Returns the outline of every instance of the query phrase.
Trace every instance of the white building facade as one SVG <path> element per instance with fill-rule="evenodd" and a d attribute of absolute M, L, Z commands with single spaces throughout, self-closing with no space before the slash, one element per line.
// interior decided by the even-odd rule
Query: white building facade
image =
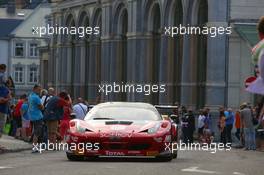
<path fill-rule="evenodd" d="M 39 68 L 40 63 L 38 47 L 46 45 L 46 39 L 33 33 L 33 27 L 41 27 L 46 25 L 45 17 L 51 13 L 50 6 L 47 2 L 46 4 L 41 4 L 33 10 L 25 10 L 21 9 L 20 12 L 15 14 L 16 15 L 24 16 L 23 20 L 7 37 L 2 43 L 5 41 L 5 47 L 1 49 L 4 52 L 1 52 L 1 63 L 4 63 L 8 65 L 7 74 L 12 77 L 15 84 L 15 95 L 18 96 L 29 93 L 34 85 L 39 83 Z"/>

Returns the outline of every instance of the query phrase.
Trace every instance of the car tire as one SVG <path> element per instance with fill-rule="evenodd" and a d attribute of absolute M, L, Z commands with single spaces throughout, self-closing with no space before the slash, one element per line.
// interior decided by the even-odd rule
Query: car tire
<path fill-rule="evenodd" d="M 176 153 L 178 152 L 176 152 L 172 154 L 172 158 L 175 159 L 176 159 L 178 154 Z"/>
<path fill-rule="evenodd" d="M 68 160 L 73 161 L 83 161 L 84 160 L 84 156 L 80 156 L 67 153 L 66 153 Z"/>
<path fill-rule="evenodd" d="M 168 162 L 172 160 L 173 158 L 172 154 L 171 156 L 165 157 L 157 157 L 156 160 L 159 161 L 164 162 Z"/>

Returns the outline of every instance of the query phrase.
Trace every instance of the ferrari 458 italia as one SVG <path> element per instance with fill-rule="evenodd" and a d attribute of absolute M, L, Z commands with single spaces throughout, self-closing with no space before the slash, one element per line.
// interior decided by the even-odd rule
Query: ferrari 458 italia
<path fill-rule="evenodd" d="M 169 161 L 177 157 L 177 151 L 170 148 L 172 144 L 177 142 L 177 125 L 168 117 L 162 117 L 155 107 L 153 105 L 145 103 L 117 102 L 107 102 L 95 106 L 89 111 L 84 120 L 74 119 L 70 121 L 70 129 L 69 129 L 66 137 L 66 141 L 69 147 L 66 153 L 69 160 L 80 160 L 91 157 L 109 157 L 154 158 L 162 160 Z"/>

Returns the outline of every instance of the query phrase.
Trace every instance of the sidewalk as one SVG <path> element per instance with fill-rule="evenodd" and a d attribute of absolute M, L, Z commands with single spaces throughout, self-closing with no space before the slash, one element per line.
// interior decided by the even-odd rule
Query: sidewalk
<path fill-rule="evenodd" d="M 21 140 L 16 139 L 12 137 L 5 135 L 3 135 L 1 139 L 0 137 L 0 155 L 1 153 L 12 152 L 16 152 L 26 150 L 30 150 L 32 147 L 32 145 Z"/>

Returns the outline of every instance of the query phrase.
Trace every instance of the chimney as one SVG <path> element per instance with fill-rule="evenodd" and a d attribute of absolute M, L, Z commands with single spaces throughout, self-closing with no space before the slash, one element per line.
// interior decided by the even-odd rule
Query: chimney
<path fill-rule="evenodd" d="M 8 14 L 15 14 L 16 10 L 16 8 L 15 1 L 13 0 L 9 0 L 9 2 L 8 2 L 6 10 Z"/>

